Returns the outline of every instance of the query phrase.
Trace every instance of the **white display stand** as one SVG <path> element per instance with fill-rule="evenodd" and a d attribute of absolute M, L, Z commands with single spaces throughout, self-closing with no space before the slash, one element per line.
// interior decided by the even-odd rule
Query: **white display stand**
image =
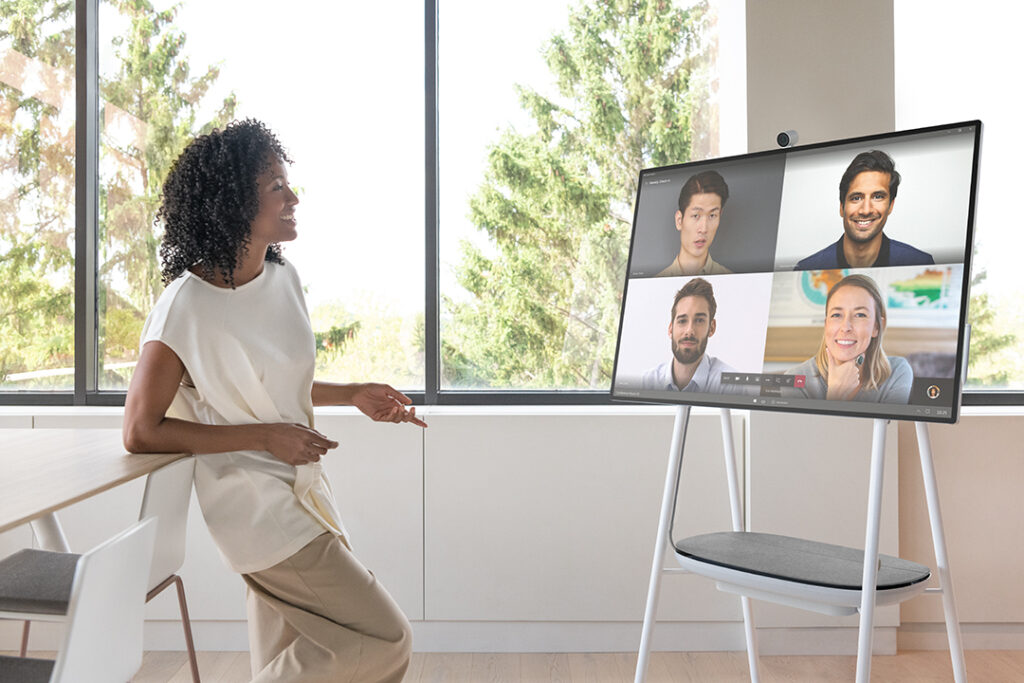
<path fill-rule="evenodd" d="M 869 682 L 875 605 L 895 604 L 923 592 L 941 594 L 955 682 L 963 683 L 967 680 L 959 625 L 953 593 L 927 425 L 915 423 L 940 587 L 925 589 L 928 568 L 901 559 L 878 555 L 881 510 L 886 420 L 874 419 L 874 425 L 864 552 L 787 537 L 745 533 L 729 409 L 721 409 L 722 431 L 732 519 L 732 531 L 673 542 L 673 524 L 690 406 L 677 407 L 634 683 L 645 682 L 662 573 L 689 572 L 713 579 L 720 590 L 741 595 L 751 681 L 759 682 L 758 653 L 750 602 L 754 598 L 834 615 L 846 615 L 860 612 L 856 682 Z M 681 567 L 664 569 L 665 552 L 673 552 Z M 852 557 L 859 561 L 863 555 L 862 571 L 852 564 L 861 580 L 850 577 Z"/>

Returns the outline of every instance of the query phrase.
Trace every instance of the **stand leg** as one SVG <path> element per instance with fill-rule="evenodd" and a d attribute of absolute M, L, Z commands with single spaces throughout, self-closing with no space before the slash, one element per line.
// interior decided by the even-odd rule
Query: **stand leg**
<path fill-rule="evenodd" d="M 745 526 L 742 511 L 739 483 L 735 459 L 735 449 L 731 421 L 731 410 L 722 408 L 721 413 L 721 423 L 726 470 L 730 501 L 732 526 L 734 531 L 738 532 L 743 531 Z"/>
<path fill-rule="evenodd" d="M 865 548 L 858 642 L 858 655 L 856 673 L 856 683 L 869 683 L 870 676 L 873 634 L 873 626 L 877 581 L 878 553 L 884 467 L 886 420 L 874 419 L 873 436 L 866 532 Z"/>
<path fill-rule="evenodd" d="M 750 598 L 746 596 L 741 596 L 741 602 L 744 620 L 745 634 L 748 658 L 748 665 L 751 681 L 751 683 L 759 683 L 759 658 L 756 631 L 753 621 L 752 606 Z"/>
<path fill-rule="evenodd" d="M 650 641 L 656 616 L 662 571 L 666 551 L 670 542 L 670 528 L 674 512 L 682 455 L 682 451 L 690 409 L 689 405 L 677 407 L 663 497 L 648 593 L 635 677 L 635 683 L 644 683 L 649 665 Z"/>
<path fill-rule="evenodd" d="M 954 678 L 957 683 L 965 683 L 967 679 L 960 628 L 950 572 L 938 494 L 928 431 L 925 423 L 915 423 L 925 491 L 942 598 Z"/>
<path fill-rule="evenodd" d="M 731 418 L 731 413 L 729 409 L 721 409 L 722 436 L 731 509 L 733 531 L 740 532 L 745 531 L 745 524 L 742 512 L 740 489 L 735 459 L 735 449 L 732 431 Z M 742 595 L 741 602 L 743 611 L 749 670 L 752 683 L 759 683 L 759 663 L 757 643 L 750 598 Z"/>

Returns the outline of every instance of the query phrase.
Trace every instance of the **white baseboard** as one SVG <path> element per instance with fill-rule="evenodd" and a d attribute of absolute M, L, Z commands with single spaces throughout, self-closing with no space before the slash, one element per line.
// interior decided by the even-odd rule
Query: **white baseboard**
<path fill-rule="evenodd" d="M 638 648 L 641 629 L 639 622 L 471 622 L 413 621 L 414 649 L 420 652 L 632 652 Z M 758 628 L 759 653 L 766 655 L 856 655 L 857 629 L 852 627 L 832 628 L 815 627 L 811 628 Z M 658 622 L 653 633 L 653 649 L 659 651 L 739 651 L 745 649 L 742 624 L 738 622 Z M 946 650 L 948 646 L 944 623 L 906 623 L 899 627 L 877 627 L 874 639 L 874 654 L 893 655 L 897 650 Z M 964 648 L 970 650 L 1024 650 L 1024 623 L 968 623 L 961 625 Z M 193 621 L 193 634 L 197 649 L 203 651 L 245 651 L 249 648 L 245 621 Z M 180 621 L 146 621 L 144 645 L 147 651 L 185 650 Z M 32 650 L 56 650 L 64 633 L 60 624 L 35 622 L 32 627 L 30 645 Z M 0 625 L 0 650 L 17 650 L 21 637 L 21 622 L 3 621 Z"/>
<path fill-rule="evenodd" d="M 641 631 L 640 622 L 436 622 L 413 622 L 414 650 L 424 652 L 631 652 L 638 650 Z M 741 651 L 746 649 L 742 622 L 658 622 L 652 636 L 652 650 L 659 651 Z M 837 654 L 857 654 L 857 628 L 758 628 L 759 653 L 766 655 Z M 881 655 L 896 653 L 896 627 L 878 627 L 874 639 L 874 653 Z"/>
<path fill-rule="evenodd" d="M 961 634 L 964 650 L 1024 650 L 1024 623 L 961 623 Z M 899 650 L 946 650 L 949 646 L 945 623 L 905 623 L 900 626 L 897 639 Z"/>
<path fill-rule="evenodd" d="M 246 621 L 200 621 L 192 620 L 192 627 L 194 644 L 197 650 L 215 652 L 249 651 Z M 186 649 L 181 622 L 176 620 L 147 620 L 145 624 L 143 646 L 146 651 L 182 651 Z M 64 625 L 57 622 L 32 622 L 29 644 L 29 650 L 52 651 L 59 649 L 63 639 Z M 22 622 L 0 621 L 0 651 L 16 651 L 20 646 L 22 631 Z"/>
<path fill-rule="evenodd" d="M 858 627 L 804 627 L 802 628 L 758 628 L 757 633 L 759 655 L 857 655 Z M 897 628 L 892 626 L 875 628 L 872 644 L 872 655 L 894 655 L 897 651 Z M 745 649 L 745 646 L 736 649 Z"/>
<path fill-rule="evenodd" d="M 247 623 L 238 619 L 234 621 L 192 621 L 193 639 L 197 650 L 215 652 L 249 651 Z M 156 650 L 182 651 L 186 649 L 181 623 L 176 620 L 159 621 L 149 620 L 145 624 L 144 647 L 147 651 Z"/>
<path fill-rule="evenodd" d="M 412 623 L 414 634 L 414 649 L 423 652 L 612 652 L 635 651 L 639 645 L 642 624 L 627 622 L 488 622 L 422 621 Z M 656 626 L 653 637 L 653 649 L 660 650 L 735 650 L 744 648 L 742 625 L 727 623 L 663 623 Z"/>
<path fill-rule="evenodd" d="M 420 652 L 626 652 L 637 651 L 642 625 L 638 622 L 475 622 L 413 621 L 414 649 Z M 658 651 L 740 651 L 745 649 L 742 624 L 738 622 L 660 622 L 655 627 L 651 646 Z M 757 630 L 761 654 L 856 654 L 857 628 L 770 628 Z M 192 621 L 195 647 L 201 651 L 248 651 L 247 623 L 239 621 Z M 180 651 L 185 649 L 181 625 L 177 620 L 148 620 L 145 627 L 144 648 L 151 651 Z M 59 647 L 63 631 L 59 623 L 33 623 L 30 648 L 34 650 L 54 650 Z M 874 637 L 874 653 L 881 655 L 896 652 L 896 628 L 879 626 Z M 0 650 L 17 650 L 21 637 L 21 622 L 0 622 Z"/>

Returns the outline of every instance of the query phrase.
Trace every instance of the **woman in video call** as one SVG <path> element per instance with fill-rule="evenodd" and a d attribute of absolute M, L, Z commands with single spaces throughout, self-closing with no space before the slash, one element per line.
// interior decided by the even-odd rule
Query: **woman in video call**
<path fill-rule="evenodd" d="M 818 399 L 896 403 L 908 403 L 913 377 L 912 369 L 904 358 L 887 356 L 883 349 L 883 338 L 887 322 L 884 301 L 874 281 L 864 275 L 849 275 L 838 282 L 828 292 L 825 309 L 825 321 L 822 340 L 816 355 L 786 372 L 787 375 L 801 375 L 805 377 L 804 387 L 785 391 L 791 395 Z"/>

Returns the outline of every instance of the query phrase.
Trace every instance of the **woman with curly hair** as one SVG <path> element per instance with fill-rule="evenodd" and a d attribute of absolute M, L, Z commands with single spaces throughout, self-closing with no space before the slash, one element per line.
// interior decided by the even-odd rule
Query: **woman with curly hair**
<path fill-rule="evenodd" d="M 314 381 L 314 339 L 296 270 L 281 254 L 279 243 L 296 239 L 296 196 L 288 186 L 286 164 L 291 161 L 274 135 L 257 120 L 244 120 L 194 139 L 176 160 L 165 183 L 158 218 L 166 228 L 160 250 L 166 288 L 150 314 L 142 335 L 140 358 L 128 390 L 123 428 L 125 445 L 132 452 L 189 452 L 196 456 L 195 488 L 207 525 L 225 560 L 246 582 L 253 681 L 401 681 L 409 661 L 412 640 L 408 621 L 387 592 L 353 555 L 319 459 L 339 444 L 313 428 L 314 405 L 353 405 L 373 420 L 426 425 L 416 417 L 409 398 L 385 384 L 334 384 Z"/>

